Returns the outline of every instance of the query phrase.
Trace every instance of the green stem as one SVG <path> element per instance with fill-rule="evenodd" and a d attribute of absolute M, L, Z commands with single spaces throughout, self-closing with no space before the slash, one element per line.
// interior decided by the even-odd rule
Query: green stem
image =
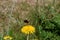
<path fill-rule="evenodd" d="M 27 36 L 27 40 L 29 40 L 29 33 Z"/>

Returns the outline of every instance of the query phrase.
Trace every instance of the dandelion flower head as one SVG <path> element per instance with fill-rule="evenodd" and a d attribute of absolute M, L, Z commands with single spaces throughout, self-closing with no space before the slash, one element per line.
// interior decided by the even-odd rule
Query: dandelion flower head
<path fill-rule="evenodd" d="M 28 34 L 32 34 L 36 31 L 35 30 L 34 26 L 28 25 L 24 26 L 23 27 L 21 30 L 22 33 Z"/>
<path fill-rule="evenodd" d="M 4 40 L 12 40 L 12 37 L 10 36 L 4 36 Z"/>

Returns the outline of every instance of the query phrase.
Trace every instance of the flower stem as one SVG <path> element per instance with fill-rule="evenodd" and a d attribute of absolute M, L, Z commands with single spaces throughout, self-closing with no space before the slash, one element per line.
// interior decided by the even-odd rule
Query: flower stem
<path fill-rule="evenodd" d="M 27 36 L 27 40 L 29 40 L 29 33 Z"/>

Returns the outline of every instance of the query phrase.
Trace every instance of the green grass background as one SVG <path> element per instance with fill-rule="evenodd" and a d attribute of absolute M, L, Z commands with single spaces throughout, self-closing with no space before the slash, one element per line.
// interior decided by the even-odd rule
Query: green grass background
<path fill-rule="evenodd" d="M 21 33 L 21 28 L 25 25 L 27 24 L 24 22 L 24 20 L 28 20 L 30 22 L 28 23 L 29 25 L 33 25 L 36 28 L 36 32 L 33 34 L 30 35 L 30 38 L 29 38 L 30 40 L 34 40 L 37 39 L 37 40 L 60 40 L 60 1 L 59 0 L 53 0 L 50 3 L 46 3 L 44 0 L 42 0 L 43 1 L 43 3 L 41 3 L 42 5 L 39 5 L 39 0 L 36 0 L 35 5 L 31 5 L 29 4 L 25 1 L 25 2 L 17 3 L 17 4 L 16 3 L 12 5 L 12 3 L 9 3 L 10 1 L 8 2 L 8 5 L 7 2 L 5 4 L 0 4 L 0 8 L 1 10 L 0 10 L 0 40 L 3 40 L 3 38 L 5 35 L 9 35 L 13 37 L 13 40 L 26 40 L 27 37 L 27 35 L 25 35 L 25 34 Z M 5 7 L 7 10 L 5 10 Z M 14 5 L 14 6 L 13 5 Z M 2 9 L 1 8 L 2 8 Z"/>

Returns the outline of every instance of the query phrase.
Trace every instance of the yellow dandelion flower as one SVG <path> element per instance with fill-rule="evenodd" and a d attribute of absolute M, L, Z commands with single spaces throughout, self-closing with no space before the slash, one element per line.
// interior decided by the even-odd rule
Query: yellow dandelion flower
<path fill-rule="evenodd" d="M 27 26 L 23 26 L 23 28 L 21 30 L 22 33 L 29 34 L 33 34 L 35 32 L 35 28 L 34 27 L 30 25 L 25 25 Z"/>
<path fill-rule="evenodd" d="M 4 40 L 9 40 L 7 39 L 12 40 L 12 37 L 10 36 L 4 36 Z"/>

